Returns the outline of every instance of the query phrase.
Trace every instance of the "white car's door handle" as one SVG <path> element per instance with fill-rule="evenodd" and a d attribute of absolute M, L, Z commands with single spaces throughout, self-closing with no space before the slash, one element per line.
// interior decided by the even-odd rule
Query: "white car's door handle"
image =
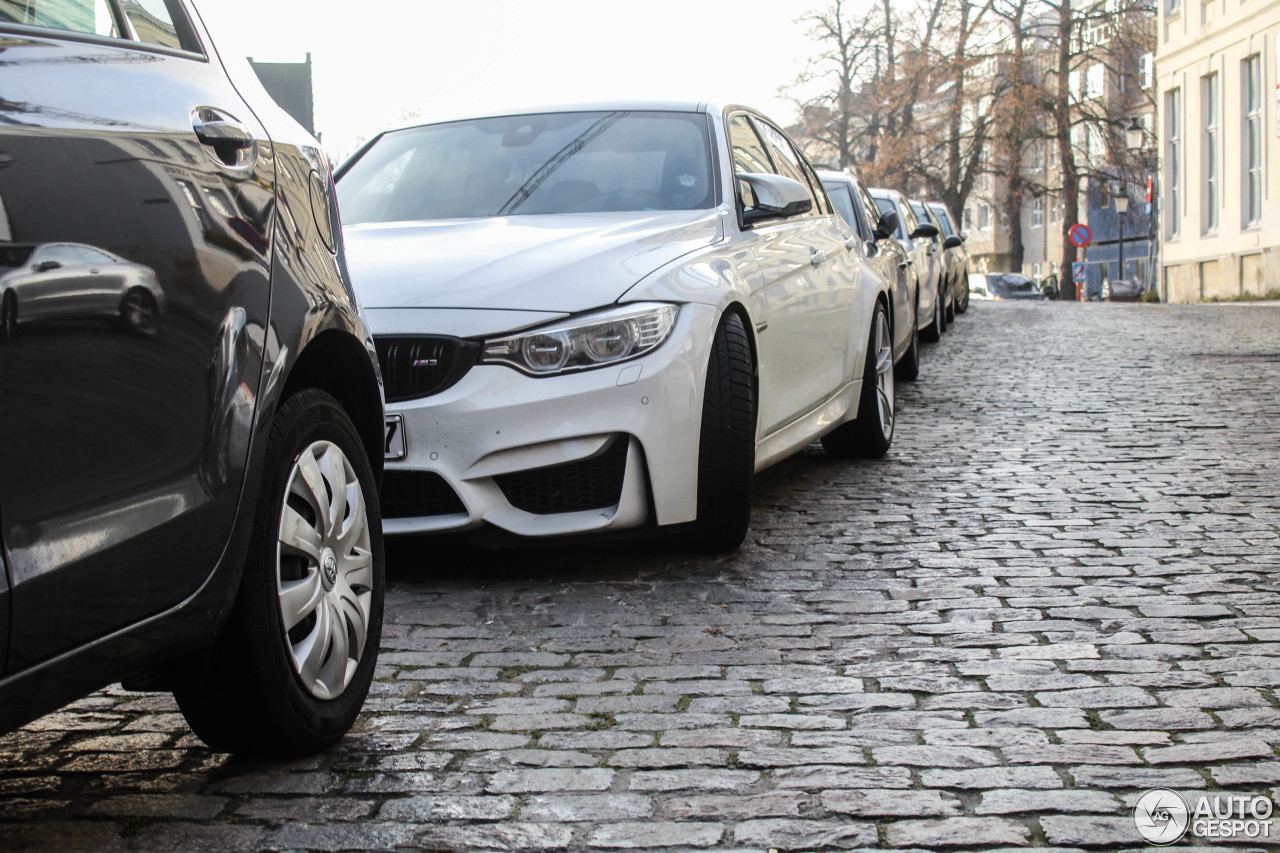
<path fill-rule="evenodd" d="M 847 250 L 852 250 L 855 246 L 857 242 L 857 238 L 851 237 L 845 240 L 844 244 Z"/>
<path fill-rule="evenodd" d="M 826 254 L 821 250 L 812 248 L 810 256 L 810 262 L 812 266 L 816 267 L 822 264 L 826 259 Z"/>

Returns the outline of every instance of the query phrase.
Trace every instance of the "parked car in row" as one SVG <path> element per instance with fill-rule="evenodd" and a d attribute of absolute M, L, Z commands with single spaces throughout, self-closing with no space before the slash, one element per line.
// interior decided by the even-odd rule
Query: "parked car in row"
<path fill-rule="evenodd" d="M 968 281 L 968 251 L 965 245 L 965 236 L 957 226 L 957 221 L 942 202 L 925 202 L 941 230 L 948 288 L 951 294 L 953 314 L 962 314 L 967 310 L 969 298 Z"/>
<path fill-rule="evenodd" d="M 969 289 L 973 298 L 998 300 L 1003 299 L 1046 300 L 1045 296 L 1038 286 L 1028 277 L 1014 273 L 969 274 Z"/>
<path fill-rule="evenodd" d="M 344 265 L 328 164 L 316 141 L 271 102 L 244 61 L 219 54 L 187 0 L 155 3 L 50 2 L 0 3 L 0 44 L 5 95 L 0 104 L 0 267 L 4 306 L 0 364 L 0 731 L 10 730 L 116 680 L 141 689 L 170 689 L 196 734 L 216 750 L 275 755 L 307 754 L 337 741 L 353 724 L 369 689 L 380 640 L 384 589 L 378 486 L 383 462 L 384 416 L 377 362 Z"/>
<path fill-rule="evenodd" d="M 858 177 L 848 172 L 822 170 L 818 174 L 836 210 L 862 240 L 869 262 L 878 275 L 890 283 L 890 317 L 896 378 L 906 381 L 917 379 L 919 372 L 919 337 L 916 319 L 918 315 L 919 291 L 917 276 L 912 273 L 906 251 L 893 235 L 897 232 L 898 223 L 896 211 L 882 212 Z"/>
<path fill-rule="evenodd" d="M 719 551 L 738 547 L 748 527 L 753 474 L 819 439 L 834 456 L 879 456 L 892 442 L 895 404 L 889 285 L 871 268 L 866 241 L 835 214 L 813 168 L 776 124 L 748 108 L 678 103 L 606 103 L 424 125 L 382 133 L 344 164 L 337 177 L 351 268 L 370 317 L 387 387 L 387 471 L 382 495 L 388 533 L 481 529 L 535 537 L 682 525 L 700 546 Z"/>
<path fill-rule="evenodd" d="M 937 342 L 946 328 L 946 306 L 943 275 L 943 260 L 934 239 L 939 232 L 937 226 L 927 221 L 922 222 L 906 197 L 894 189 L 872 188 L 868 191 L 882 212 L 894 212 L 898 218 L 898 226 L 894 235 L 907 252 L 909 268 L 913 271 L 918 283 L 917 325 L 921 338 L 928 342 Z"/>
<path fill-rule="evenodd" d="M 1143 284 L 1138 278 L 1119 278 L 1117 279 L 1103 279 L 1100 296 L 1102 301 L 1116 302 L 1127 301 L 1138 301 L 1142 299 L 1143 293 Z"/>

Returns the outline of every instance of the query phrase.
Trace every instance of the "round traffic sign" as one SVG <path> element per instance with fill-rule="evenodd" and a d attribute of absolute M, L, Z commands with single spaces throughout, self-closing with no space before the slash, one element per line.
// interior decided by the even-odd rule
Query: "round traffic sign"
<path fill-rule="evenodd" d="M 1076 224 L 1071 227 L 1068 236 L 1072 243 L 1076 246 L 1082 248 L 1090 244 L 1092 237 L 1091 229 L 1087 225 L 1081 224 Z"/>

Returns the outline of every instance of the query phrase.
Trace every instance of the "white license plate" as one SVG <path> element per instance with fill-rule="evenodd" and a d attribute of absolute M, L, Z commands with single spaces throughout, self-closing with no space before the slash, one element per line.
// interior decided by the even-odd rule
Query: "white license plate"
<path fill-rule="evenodd" d="M 388 460 L 398 460 L 406 458 L 407 452 L 407 446 L 402 415 L 397 414 L 388 414 L 385 421 L 385 435 L 384 458 Z"/>

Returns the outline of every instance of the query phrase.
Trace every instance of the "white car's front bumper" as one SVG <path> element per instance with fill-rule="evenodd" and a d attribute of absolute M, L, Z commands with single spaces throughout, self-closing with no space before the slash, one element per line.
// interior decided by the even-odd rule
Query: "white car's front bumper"
<path fill-rule="evenodd" d="M 644 358 L 607 367 L 549 377 L 533 377 L 502 365 L 476 365 L 455 385 L 432 397 L 387 404 L 388 416 L 400 415 L 406 453 L 402 460 L 387 459 L 383 496 L 386 534 L 473 529 L 487 524 L 523 536 L 559 535 L 640 526 L 654 513 L 657 525 L 691 521 L 696 515 L 697 454 L 708 353 L 720 312 L 710 305 L 684 304 L 668 341 Z M 430 311 L 423 311 L 424 334 L 430 334 Z"/>

